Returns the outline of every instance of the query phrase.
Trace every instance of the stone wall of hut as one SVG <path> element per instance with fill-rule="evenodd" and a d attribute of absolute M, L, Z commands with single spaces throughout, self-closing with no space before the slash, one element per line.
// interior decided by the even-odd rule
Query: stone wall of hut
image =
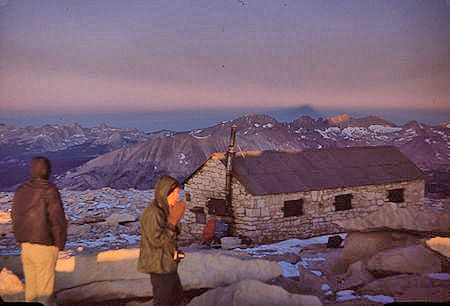
<path fill-rule="evenodd" d="M 184 240 L 193 241 L 197 240 L 201 237 L 205 224 L 197 223 L 195 209 L 198 208 L 203 208 L 206 216 L 206 223 L 210 218 L 221 219 L 215 216 L 208 215 L 208 208 L 205 206 L 210 198 L 225 199 L 226 195 L 225 189 L 226 179 L 226 168 L 220 160 L 216 159 L 210 159 L 196 174 L 189 179 L 188 183 L 184 185 L 184 192 L 186 200 L 186 210 L 182 227 L 182 232 L 181 239 Z M 232 184 L 235 189 L 237 184 L 236 179 L 233 179 Z"/>
<path fill-rule="evenodd" d="M 235 218 L 235 226 L 237 234 L 248 236 L 257 243 L 276 241 L 292 238 L 308 238 L 313 236 L 337 233 L 342 231 L 332 221 L 368 215 L 389 202 L 388 195 L 390 189 L 404 189 L 404 202 L 396 204 L 401 207 L 410 206 L 423 207 L 424 199 L 424 181 L 420 180 L 379 185 L 371 185 L 330 189 L 293 193 L 284 193 L 269 195 L 254 196 L 248 193 L 245 189 L 234 177 L 232 182 L 233 194 L 232 199 Z M 225 166 L 218 160 L 211 159 L 185 185 L 185 193 L 190 194 L 190 201 L 187 201 L 187 208 L 183 230 L 183 240 L 197 240 L 201 235 L 205 225 L 197 223 L 195 213 L 190 210 L 195 207 L 203 207 L 206 215 L 206 221 L 210 218 L 219 218 L 207 214 L 208 210 L 205 206 L 209 198 L 225 198 Z M 303 215 L 297 216 L 285 217 L 283 209 L 285 200 L 303 200 Z M 335 211 L 335 197 L 344 194 L 352 194 L 351 209 L 340 211 Z"/>

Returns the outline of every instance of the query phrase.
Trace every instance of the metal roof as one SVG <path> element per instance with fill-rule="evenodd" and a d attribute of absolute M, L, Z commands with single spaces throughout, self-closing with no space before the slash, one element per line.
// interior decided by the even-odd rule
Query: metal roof
<path fill-rule="evenodd" d="M 392 146 L 372 146 L 368 147 L 351 147 L 308 150 L 272 151 L 252 151 L 235 153 L 233 161 L 233 176 L 244 185 L 248 192 L 254 195 L 300 192 L 314 190 L 367 185 L 375 185 L 415 180 L 424 178 L 423 172 L 398 149 Z M 226 153 L 214 153 L 210 158 L 221 160 L 225 164 L 226 162 Z"/>

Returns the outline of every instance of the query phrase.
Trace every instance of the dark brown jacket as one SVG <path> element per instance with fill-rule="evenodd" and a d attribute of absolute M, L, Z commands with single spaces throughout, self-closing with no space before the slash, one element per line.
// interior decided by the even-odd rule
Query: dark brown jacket
<path fill-rule="evenodd" d="M 57 246 L 59 250 L 63 250 L 66 242 L 67 234 L 67 224 L 62 203 L 59 192 L 56 186 L 49 181 L 50 171 L 50 164 L 48 160 L 44 158 L 36 158 L 32 160 L 31 173 L 31 179 L 19 187 L 15 192 L 12 209 L 12 217 L 14 233 L 16 240 L 20 242 L 27 242 L 46 245 L 53 245 Z"/>

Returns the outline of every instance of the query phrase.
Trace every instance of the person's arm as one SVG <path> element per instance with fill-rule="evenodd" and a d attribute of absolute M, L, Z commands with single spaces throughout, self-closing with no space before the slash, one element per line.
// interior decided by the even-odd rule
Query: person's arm
<path fill-rule="evenodd" d="M 176 236 L 175 226 L 167 222 L 162 214 L 155 213 L 150 215 L 142 221 L 142 230 L 145 234 L 151 244 L 155 247 L 162 247 L 166 245 L 173 244 L 175 240 Z"/>
<path fill-rule="evenodd" d="M 52 188 L 47 192 L 48 206 L 48 217 L 50 229 L 54 239 L 55 244 L 59 250 L 63 250 L 67 239 L 67 223 L 64 211 L 63 206 L 59 192 L 56 188 Z"/>

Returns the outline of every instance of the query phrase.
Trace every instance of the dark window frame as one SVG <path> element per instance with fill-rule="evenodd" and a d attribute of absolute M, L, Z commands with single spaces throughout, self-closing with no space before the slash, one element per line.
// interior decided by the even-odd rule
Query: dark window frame
<path fill-rule="evenodd" d="M 206 214 L 203 207 L 192 207 L 194 208 L 190 209 L 192 213 L 194 213 L 196 219 L 196 223 L 199 224 L 206 224 Z"/>
<path fill-rule="evenodd" d="M 187 201 L 191 201 L 191 194 L 189 192 L 185 192 L 185 200 Z"/>
<path fill-rule="evenodd" d="M 388 195 L 387 197 L 389 202 L 400 203 L 404 203 L 405 201 L 404 192 L 405 194 L 405 189 L 403 188 L 397 188 L 395 189 L 389 189 L 388 191 Z"/>
<path fill-rule="evenodd" d="M 335 205 L 335 211 L 341 211 L 350 210 L 353 208 L 351 202 L 353 198 L 353 195 L 351 194 L 341 194 L 343 195 L 339 195 L 335 196 L 334 207 Z"/>
<path fill-rule="evenodd" d="M 297 199 L 295 200 L 290 200 L 284 201 L 284 205 L 282 209 L 285 218 L 289 217 L 293 217 L 300 216 L 304 215 L 303 204 L 304 203 L 303 199 Z"/>
<path fill-rule="evenodd" d="M 209 215 L 222 216 L 227 216 L 226 205 L 226 201 L 225 199 L 213 198 L 209 198 L 206 204 L 206 206 L 208 209 L 208 213 Z"/>

